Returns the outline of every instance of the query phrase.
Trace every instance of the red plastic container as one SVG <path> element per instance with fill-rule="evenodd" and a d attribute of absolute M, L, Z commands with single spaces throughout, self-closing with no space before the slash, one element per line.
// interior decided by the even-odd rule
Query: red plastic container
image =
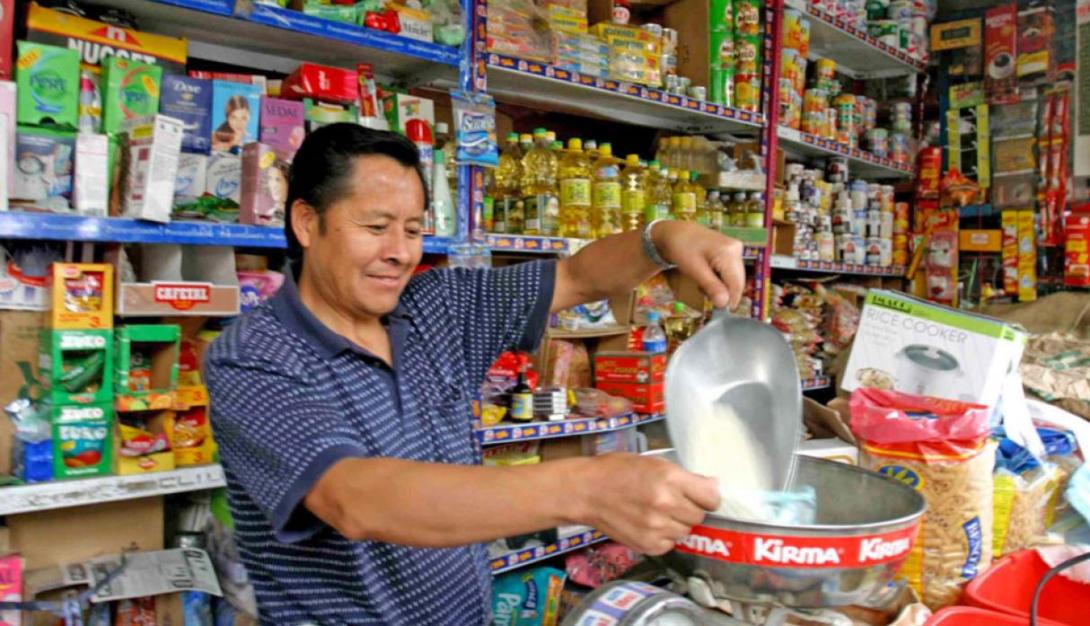
<path fill-rule="evenodd" d="M 1028 623 L 1027 619 L 994 611 L 974 607 L 956 606 L 943 609 L 936 613 L 926 622 L 925 626 L 1024 626 Z"/>
<path fill-rule="evenodd" d="M 966 586 L 963 603 L 1019 617 L 1023 625 L 1028 623 L 1029 609 L 1036 585 L 1049 569 L 1035 550 L 1023 550 L 1004 557 Z M 1056 575 L 1046 585 L 1041 595 L 1038 610 L 1038 624 L 1042 626 L 1082 626 L 1088 623 L 1087 608 L 1090 603 L 1090 586 Z"/>

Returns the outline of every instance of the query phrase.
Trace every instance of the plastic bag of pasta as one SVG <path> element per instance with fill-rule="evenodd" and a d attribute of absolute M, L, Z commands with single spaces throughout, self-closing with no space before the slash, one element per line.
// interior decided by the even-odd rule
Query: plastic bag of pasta
<path fill-rule="evenodd" d="M 996 445 L 989 441 L 988 410 L 985 406 L 875 389 L 858 389 L 853 393 L 851 402 L 852 430 L 861 444 L 861 465 L 909 485 L 918 490 L 926 501 L 927 511 L 922 519 L 918 538 L 901 573 L 932 610 L 956 603 L 965 582 L 987 569 L 992 561 L 993 500 L 992 479 Z"/>

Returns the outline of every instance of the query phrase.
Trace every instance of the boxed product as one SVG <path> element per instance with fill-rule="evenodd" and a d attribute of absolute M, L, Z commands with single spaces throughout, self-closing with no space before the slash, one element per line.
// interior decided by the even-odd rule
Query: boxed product
<path fill-rule="evenodd" d="M 41 124 L 49 122 L 62 126 L 75 127 L 77 122 L 79 93 L 79 54 L 74 50 L 24 41 L 18 41 L 17 45 L 18 53 L 15 72 L 17 88 L 17 121 L 21 124 Z M 5 45 L 11 45 L 9 40 Z"/>
<path fill-rule="evenodd" d="M 104 134 L 86 133 L 76 133 L 75 148 L 75 170 L 72 197 L 72 206 L 78 214 L 105 217 L 108 211 L 109 195 L 109 155 L 110 149 L 108 137 Z"/>
<path fill-rule="evenodd" d="M 4 128 L 5 139 L 3 143 L 6 156 L 0 155 L 3 162 L 0 168 L 5 180 L 0 183 L 0 192 L 6 192 L 7 196 L 15 197 L 15 176 L 17 124 L 17 107 L 16 86 L 14 82 L 0 79 L 0 125 Z"/>
<path fill-rule="evenodd" d="M 256 85 L 218 80 L 214 80 L 212 91 L 212 135 L 211 150 L 219 152 L 228 152 L 240 150 L 243 145 L 257 140 L 259 132 L 259 119 L 262 89 Z"/>
<path fill-rule="evenodd" d="M 599 382 L 620 382 L 637 383 L 662 382 L 664 378 L 668 356 L 664 353 L 628 352 L 599 352 L 594 355 L 594 368 L 595 380 Z"/>
<path fill-rule="evenodd" d="M 176 395 L 173 419 L 168 425 L 168 432 L 175 463 L 178 467 L 209 464 L 214 462 L 215 446 L 208 411 L 209 400 L 206 388 L 202 386 L 178 387 Z"/>
<path fill-rule="evenodd" d="M 1003 276 L 1004 294 L 1015 296 L 1018 292 L 1018 261 L 1019 257 L 1018 244 L 1018 212 L 1014 210 L 1006 210 L 1001 213 L 1002 240 L 1001 257 Z"/>
<path fill-rule="evenodd" d="M 1017 2 L 1005 5 L 992 7 L 986 11 L 985 17 L 984 52 L 985 84 L 990 100 L 1004 99 L 1015 93 L 1017 79 L 1015 75 L 1017 42 Z"/>
<path fill-rule="evenodd" d="M 1036 300 L 1037 294 L 1037 284 L 1036 265 L 1037 261 L 1036 234 L 1034 220 L 1034 212 L 1031 208 L 1017 211 L 1018 255 L 1018 298 L 1021 303 Z"/>
<path fill-rule="evenodd" d="M 266 226 L 283 227 L 289 179 L 289 164 L 279 159 L 276 152 L 264 143 L 250 143 L 243 148 L 241 196 L 239 223 Z"/>
<path fill-rule="evenodd" d="M 916 192 L 919 197 L 926 198 L 935 198 L 939 196 L 942 173 L 942 147 L 925 147 L 920 150 L 918 157 L 918 174 Z"/>
<path fill-rule="evenodd" d="M 107 264 L 61 263 L 52 263 L 48 283 L 51 294 L 51 308 L 47 318 L 47 326 L 54 329 L 108 329 L 113 327 L 113 268 Z"/>
<path fill-rule="evenodd" d="M 169 75 L 163 77 L 159 112 L 182 121 L 185 126 L 182 141 L 182 150 L 199 153 L 208 153 L 211 148 L 212 120 L 212 85 L 211 81 L 181 76 Z"/>
<path fill-rule="evenodd" d="M 966 252 L 973 252 L 996 253 L 1001 252 L 1002 246 L 1002 231 L 997 229 L 963 229 L 959 231 L 959 250 Z"/>
<path fill-rule="evenodd" d="M 128 475 L 171 470 L 175 468 L 175 458 L 170 446 L 169 429 L 174 417 L 172 409 L 134 412 L 118 412 L 116 421 L 114 465 L 115 474 Z"/>
<path fill-rule="evenodd" d="M 175 177 L 174 198 L 175 206 L 192 202 L 204 195 L 207 188 L 206 180 L 209 156 L 205 154 L 183 152 L 179 155 L 177 172 Z"/>
<path fill-rule="evenodd" d="M 0 4 L 0 41 L 10 42 L 14 40 L 15 0 L 3 0 Z M 10 45 L 5 45 L 0 51 L 0 79 L 6 79 L 11 77 L 13 68 L 13 60 L 12 56 L 14 51 Z M 0 589 L 0 600 L 6 595 Z M 0 620 L 4 619 L 0 616 Z"/>
<path fill-rule="evenodd" d="M 1025 207 L 1034 205 L 1037 197 L 1036 193 L 1037 173 L 1032 171 L 1012 174 L 995 174 L 992 179 L 991 196 L 991 203 L 994 208 L 1001 209 Z"/>
<path fill-rule="evenodd" d="M 1009 370 L 1020 361 L 1027 335 L 1021 327 L 995 319 L 934 304 L 897 292 L 871 289 L 867 294 L 859 326 L 841 382 L 842 390 L 852 391 L 858 388 L 877 388 L 983 404 L 991 407 L 997 404 Z"/>
<path fill-rule="evenodd" d="M 127 324 L 116 329 L 116 393 L 120 395 L 163 395 L 172 394 L 177 384 L 181 331 L 179 326 L 167 324 Z M 171 409 L 174 404 L 173 395 L 169 395 L 170 403 L 164 408 Z M 127 410 L 147 410 L 131 408 Z"/>
<path fill-rule="evenodd" d="M 102 97 L 102 131 L 111 134 L 121 131 L 125 121 L 154 115 L 159 112 L 159 104 L 162 76 L 162 68 L 158 66 L 134 61 L 115 56 L 106 59 L 102 64 L 102 78 L 100 82 Z"/>
<path fill-rule="evenodd" d="M 434 102 L 429 99 L 397 92 L 387 91 L 383 101 L 384 112 L 391 129 L 405 135 L 408 121 L 412 119 L 419 119 L 425 121 L 431 129 L 435 127 Z"/>
<path fill-rule="evenodd" d="M 220 199 L 230 200 L 238 205 L 241 199 L 241 184 L 242 164 L 240 155 L 218 152 L 212 154 L 208 161 L 205 177 L 205 184 L 204 193 Z"/>
<path fill-rule="evenodd" d="M 15 163 L 12 199 L 29 201 L 35 207 L 58 212 L 69 212 L 73 175 L 73 156 L 75 148 L 75 131 L 29 126 L 18 126 L 15 144 Z"/>
<path fill-rule="evenodd" d="M 353 70 L 302 62 L 294 72 L 284 79 L 281 89 L 281 98 L 299 100 L 308 98 L 338 103 L 351 104 L 358 100 L 358 73 Z"/>
<path fill-rule="evenodd" d="M 29 40 L 77 51 L 82 64 L 96 66 L 109 57 L 115 55 L 141 62 L 159 65 L 166 74 L 184 74 L 187 60 L 187 40 L 125 28 L 115 23 L 110 24 L 43 7 L 35 3 L 30 3 L 27 19 L 27 35 Z"/>
<path fill-rule="evenodd" d="M 664 383 L 660 382 L 654 383 L 631 383 L 598 381 L 595 385 L 596 388 L 609 394 L 623 398 L 632 402 L 634 411 L 647 414 L 658 413 L 665 411 L 664 389 Z"/>
<path fill-rule="evenodd" d="M 994 156 L 994 170 L 996 174 L 1004 174 L 1031 171 L 1037 167 L 1037 161 L 1034 150 L 1037 141 L 1033 135 L 1021 137 L 1011 137 L 992 140 L 992 149 Z"/>
<path fill-rule="evenodd" d="M 988 106 L 984 104 L 978 106 L 959 109 L 952 109 L 947 112 L 947 147 L 948 169 L 957 169 L 968 178 L 978 183 L 982 189 L 990 186 L 990 143 Z"/>
<path fill-rule="evenodd" d="M 1065 218 L 1065 243 L 1064 284 L 1068 286 L 1083 287 L 1090 286 L 1090 212 L 1073 211 Z"/>
<path fill-rule="evenodd" d="M 194 247 L 162 244 L 142 246 L 135 282 L 123 282 L 118 271 L 116 315 L 128 317 L 235 316 L 240 311 L 240 290 L 235 278 L 232 248 L 210 247 Z M 106 259 L 115 267 L 123 267 L 130 262 L 125 248 L 118 247 L 106 253 Z"/>
<path fill-rule="evenodd" d="M 49 416 L 52 426 L 54 479 L 81 478 L 110 475 L 112 467 L 112 433 L 114 413 L 110 403 L 68 405 L 47 403 L 42 406 Z"/>
<path fill-rule="evenodd" d="M 1036 6 L 1018 12 L 1018 39 L 1016 72 L 1019 79 L 1038 76 L 1044 77 L 1050 73 L 1050 68 L 1055 62 L 1055 46 L 1056 28 L 1054 10 L 1052 6 Z"/>
<path fill-rule="evenodd" d="M 128 153 L 126 183 L 122 203 L 123 216 L 165 223 L 169 222 L 173 205 L 174 189 L 183 132 L 183 122 L 167 116 L 158 114 L 153 116 L 125 120 L 124 131 L 128 139 Z"/>
<path fill-rule="evenodd" d="M 325 103 L 306 98 L 303 102 L 304 106 L 304 117 L 307 132 L 311 132 L 322 126 L 341 122 L 358 123 L 359 119 L 358 105 L 341 105 Z"/>
<path fill-rule="evenodd" d="M 40 379 L 48 402 L 56 404 L 74 404 L 109 403 L 113 397 L 112 385 L 114 364 L 113 331 L 108 329 L 94 330 L 43 330 L 40 335 L 39 350 L 39 369 Z"/>
<path fill-rule="evenodd" d="M 260 142 L 269 146 L 276 151 L 279 158 L 285 161 L 290 162 L 301 145 L 305 137 L 305 110 L 302 102 L 264 97 L 262 101 L 260 120 Z"/>
<path fill-rule="evenodd" d="M 24 562 L 22 557 L 16 554 L 10 554 L 0 557 L 0 602 L 23 602 L 23 576 Z M 13 18 L 11 14 L 14 7 L 10 5 L 4 5 L 3 10 L 6 16 L 0 15 L 0 25 L 0 39 L 10 41 L 11 37 L 10 23 Z M 0 624 L 7 626 L 22 626 L 21 611 L 15 609 L 0 610 Z M 3 63 L 10 65 L 10 57 L 5 57 Z M 1 71 L 4 66 L 0 66 Z"/>

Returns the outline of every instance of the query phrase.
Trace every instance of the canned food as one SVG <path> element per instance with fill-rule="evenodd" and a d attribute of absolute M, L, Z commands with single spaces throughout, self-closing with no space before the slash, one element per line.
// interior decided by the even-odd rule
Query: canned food
<path fill-rule="evenodd" d="M 709 47 L 712 54 L 712 69 L 717 69 L 733 68 L 735 64 L 736 52 L 734 37 L 731 32 L 712 32 L 710 35 Z"/>
<path fill-rule="evenodd" d="M 898 46 L 907 53 L 913 56 L 917 56 L 918 46 L 918 37 L 913 30 L 913 22 L 911 18 L 902 20 L 898 20 L 899 32 L 899 39 Z"/>
<path fill-rule="evenodd" d="M 876 38 L 880 41 L 892 47 L 897 47 L 900 42 L 900 26 L 896 21 L 889 19 L 870 22 L 867 27 L 868 34 Z"/>
<path fill-rule="evenodd" d="M 886 158 L 889 152 L 888 133 L 887 129 L 878 128 L 874 128 L 866 132 L 867 148 L 871 153 L 880 158 Z"/>
<path fill-rule="evenodd" d="M 743 110 L 754 111 L 758 110 L 760 106 L 761 96 L 761 79 L 759 74 L 753 73 L 747 74 L 737 73 L 735 76 L 735 93 L 736 107 Z"/>
<path fill-rule="evenodd" d="M 824 139 L 835 140 L 838 132 L 837 121 L 837 109 L 834 107 L 829 107 L 826 111 L 826 126 L 822 136 Z"/>
<path fill-rule="evenodd" d="M 665 90 L 669 93 L 678 94 L 680 89 L 680 77 L 676 75 L 668 75 L 665 77 L 664 86 Z"/>
<path fill-rule="evenodd" d="M 908 221 L 910 213 L 910 204 L 906 202 L 896 202 L 894 205 L 894 213 L 896 219 L 901 220 Z"/>
<path fill-rule="evenodd" d="M 905 163 L 909 161 L 909 138 L 906 133 L 898 132 L 890 134 L 889 141 L 889 158 L 900 163 Z"/>
<path fill-rule="evenodd" d="M 735 38 L 734 40 L 736 60 L 735 67 L 739 75 L 746 74 L 759 74 L 761 71 L 761 48 L 763 44 L 763 38 L 758 35 L 748 35 L 735 33 Z"/>
<path fill-rule="evenodd" d="M 710 91 L 711 101 L 717 104 L 732 108 L 736 106 L 734 90 L 735 80 L 735 72 L 734 68 L 727 68 L 723 69 L 712 69 L 710 73 L 710 81 L 711 79 Z"/>
<path fill-rule="evenodd" d="M 819 82 L 822 80 L 833 81 L 835 80 L 837 64 L 835 60 L 822 58 L 817 60 L 815 64 L 816 77 Z"/>
<path fill-rule="evenodd" d="M 748 36 L 759 36 L 761 33 L 760 29 L 761 13 L 761 0 L 735 0 L 734 6 L 735 10 L 734 21 L 735 33 Z"/>
<path fill-rule="evenodd" d="M 649 32 L 653 37 L 657 39 L 661 39 L 663 34 L 663 29 L 662 25 L 655 23 L 645 23 L 640 28 L 645 31 Z"/>
<path fill-rule="evenodd" d="M 795 49 L 805 58 L 808 54 L 810 39 L 810 23 L 799 10 L 787 8 L 784 12 L 784 49 Z"/>
<path fill-rule="evenodd" d="M 881 220 L 879 230 L 879 237 L 886 239 L 892 238 L 894 231 L 894 216 L 892 212 L 881 212 Z"/>
<path fill-rule="evenodd" d="M 876 210 L 872 210 L 866 212 L 866 236 L 877 238 L 881 237 L 880 233 L 882 220 L 882 213 Z"/>
<path fill-rule="evenodd" d="M 660 63 L 662 72 L 668 76 L 677 74 L 678 64 L 678 59 L 676 54 L 667 54 L 665 53 L 660 56 Z"/>
<path fill-rule="evenodd" d="M 883 212 L 893 213 L 895 209 L 895 188 L 891 185 L 880 185 L 880 198 L 881 200 L 880 207 Z"/>
<path fill-rule="evenodd" d="M 858 211 L 865 210 L 867 206 L 868 194 L 868 188 L 866 182 L 862 180 L 854 180 L 850 186 L 850 199 L 852 209 Z"/>
<path fill-rule="evenodd" d="M 684 76 L 678 75 L 678 93 L 683 94 L 687 93 L 692 84 L 691 78 Z"/>
<path fill-rule="evenodd" d="M 676 53 L 678 44 L 678 30 L 663 27 L 662 31 L 661 48 L 663 52 L 672 53 Z"/>
<path fill-rule="evenodd" d="M 911 19 L 914 14 L 914 4 L 913 0 L 892 0 L 888 6 L 888 11 L 886 17 L 890 20 L 894 20 Z"/>
<path fill-rule="evenodd" d="M 689 97 L 697 100 L 704 101 L 707 99 L 707 91 L 705 86 L 701 85 L 697 85 L 689 87 L 688 93 Z"/>
<path fill-rule="evenodd" d="M 798 79 L 800 71 L 804 72 L 804 66 L 799 66 L 800 55 L 799 51 L 792 49 L 783 49 L 781 56 L 781 79 L 788 79 L 793 87 Z"/>
<path fill-rule="evenodd" d="M 855 121 L 855 97 L 849 94 L 842 94 L 836 98 L 835 106 L 837 113 L 837 122 L 836 141 L 850 146 L 856 142 Z"/>
<path fill-rule="evenodd" d="M 876 100 L 872 98 L 865 98 L 864 117 L 864 128 L 868 130 L 876 128 L 877 124 L 878 110 L 878 105 Z"/>

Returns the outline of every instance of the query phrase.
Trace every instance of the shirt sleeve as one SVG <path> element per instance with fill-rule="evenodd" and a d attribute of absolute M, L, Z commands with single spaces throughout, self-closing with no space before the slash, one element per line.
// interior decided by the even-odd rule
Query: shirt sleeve
<path fill-rule="evenodd" d="M 436 271 L 432 280 L 442 280 L 442 289 L 448 301 L 448 310 L 460 332 L 465 352 L 466 364 L 472 381 L 480 381 L 496 358 L 505 350 L 513 349 L 529 352 L 536 350 L 547 326 L 555 284 L 556 260 L 544 260 L 523 263 L 496 269 L 457 269 Z"/>
<path fill-rule="evenodd" d="M 303 505 L 303 500 L 326 470 L 342 459 L 367 456 L 357 442 L 359 435 L 331 408 L 302 376 L 285 373 L 277 364 L 209 357 L 204 368 L 211 399 L 211 421 L 222 461 L 230 474 L 271 523 L 278 541 L 292 543 L 307 540 L 326 526 Z"/>

